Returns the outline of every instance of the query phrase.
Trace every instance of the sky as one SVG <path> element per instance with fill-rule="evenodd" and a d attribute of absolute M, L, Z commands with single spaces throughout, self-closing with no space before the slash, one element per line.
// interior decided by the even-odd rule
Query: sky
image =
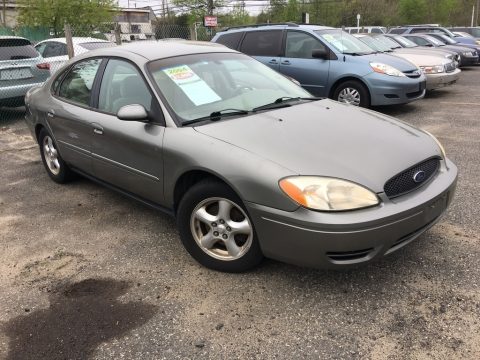
<path fill-rule="evenodd" d="M 157 13 L 157 15 L 161 15 L 162 4 L 162 0 L 117 0 L 120 7 L 127 7 L 128 5 L 132 8 L 137 7 L 151 6 Z M 264 8 L 269 5 L 269 0 L 245 0 L 246 9 L 249 13 L 253 15 L 257 15 Z M 228 11 L 228 9 L 233 7 L 237 3 L 242 3 L 238 0 L 224 0 L 226 7 L 221 11 Z M 166 4 L 168 2 L 170 7 L 174 10 L 173 0 L 165 0 Z"/>

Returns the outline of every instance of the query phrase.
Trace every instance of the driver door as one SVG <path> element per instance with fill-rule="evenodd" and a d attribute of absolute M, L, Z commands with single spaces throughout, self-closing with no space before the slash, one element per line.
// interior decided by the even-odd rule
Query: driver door
<path fill-rule="evenodd" d="M 136 66 L 127 61 L 118 59 L 110 59 L 107 63 L 99 89 L 98 103 L 97 107 L 99 111 L 90 124 L 93 134 L 92 150 L 93 168 L 94 175 L 100 179 L 130 193 L 158 204 L 163 202 L 163 172 L 162 145 L 165 129 L 162 123 L 161 110 L 147 83 Z M 120 108 L 132 104 L 138 104 L 143 105 L 152 118 L 147 122 L 119 120 L 116 115 Z"/>

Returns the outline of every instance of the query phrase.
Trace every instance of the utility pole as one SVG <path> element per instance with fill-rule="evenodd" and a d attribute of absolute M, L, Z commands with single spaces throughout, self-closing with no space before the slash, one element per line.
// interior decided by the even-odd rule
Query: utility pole
<path fill-rule="evenodd" d="M 7 23 L 6 25 L 6 0 L 3 0 L 2 17 L 3 26 L 6 27 Z"/>
<path fill-rule="evenodd" d="M 208 0 L 208 15 L 213 15 L 213 8 L 214 10 L 213 0 Z"/>
<path fill-rule="evenodd" d="M 475 26 L 479 26 L 478 25 L 479 12 L 480 0 L 477 0 L 476 14 L 475 25 Z"/>

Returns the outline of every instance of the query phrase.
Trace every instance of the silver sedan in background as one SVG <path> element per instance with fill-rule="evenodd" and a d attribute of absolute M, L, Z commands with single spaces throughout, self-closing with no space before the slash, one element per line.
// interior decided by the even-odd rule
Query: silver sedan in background
<path fill-rule="evenodd" d="M 30 90 L 26 97 L 28 126 L 40 146 L 40 151 L 48 176 L 62 184 L 78 173 L 176 217 L 181 239 L 188 252 L 203 265 L 217 270 L 235 272 L 248 270 L 258 265 L 264 256 L 303 266 L 339 268 L 370 261 L 400 249 L 437 222 L 452 200 L 456 183 L 457 169 L 446 157 L 442 146 L 431 134 L 379 113 L 326 99 L 316 98 L 287 78 L 248 56 L 220 45 L 180 41 L 129 44 L 121 47 L 96 50 L 73 59 L 43 86 Z"/>

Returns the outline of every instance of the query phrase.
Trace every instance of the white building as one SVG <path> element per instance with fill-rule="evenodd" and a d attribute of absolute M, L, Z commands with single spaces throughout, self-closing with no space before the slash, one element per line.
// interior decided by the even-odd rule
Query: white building
<path fill-rule="evenodd" d="M 150 7 L 145 7 L 143 8 L 121 8 L 114 18 L 114 22 L 120 26 L 121 38 L 122 42 L 129 41 L 154 39 L 155 35 L 155 31 L 153 23 L 156 17 L 153 11 Z M 113 32 L 110 34 L 106 34 L 108 40 L 115 41 L 115 35 Z"/>

